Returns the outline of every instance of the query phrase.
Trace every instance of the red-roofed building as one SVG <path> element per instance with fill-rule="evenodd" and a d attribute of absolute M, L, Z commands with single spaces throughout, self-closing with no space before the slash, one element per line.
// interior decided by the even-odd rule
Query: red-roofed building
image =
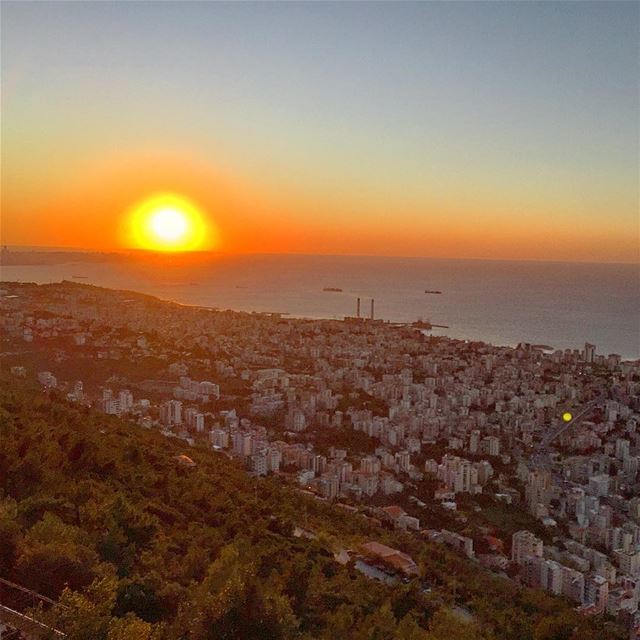
<path fill-rule="evenodd" d="M 391 548 L 378 542 L 373 541 L 361 545 L 360 550 L 366 556 L 377 559 L 390 567 L 407 575 L 418 575 L 418 567 L 410 556 L 396 549 Z"/>
<path fill-rule="evenodd" d="M 399 505 L 391 505 L 389 506 L 380 508 L 378 511 L 383 521 L 391 522 L 395 526 L 406 530 L 407 529 L 419 530 L 420 527 L 418 519 L 408 515 Z"/>

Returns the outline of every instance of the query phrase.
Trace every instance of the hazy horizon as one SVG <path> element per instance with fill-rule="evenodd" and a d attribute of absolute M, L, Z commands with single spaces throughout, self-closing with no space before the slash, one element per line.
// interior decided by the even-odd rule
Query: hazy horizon
<path fill-rule="evenodd" d="M 571 260 L 526 259 L 518 259 L 479 257 L 434 256 L 422 255 L 382 255 L 359 253 L 318 253 L 298 252 L 238 251 L 234 252 L 215 249 L 207 249 L 196 251 L 175 252 L 171 254 L 150 249 L 130 247 L 121 247 L 108 250 L 100 250 L 87 247 L 36 245 L 1 244 L 9 250 L 49 251 L 107 254 L 133 253 L 160 256 L 165 255 L 169 260 L 174 255 L 207 255 L 224 257 L 237 256 L 295 256 L 353 258 L 399 259 L 416 260 L 453 261 L 505 262 L 510 263 L 542 263 L 577 264 L 627 265 L 640 267 L 640 261 L 609 261 Z"/>

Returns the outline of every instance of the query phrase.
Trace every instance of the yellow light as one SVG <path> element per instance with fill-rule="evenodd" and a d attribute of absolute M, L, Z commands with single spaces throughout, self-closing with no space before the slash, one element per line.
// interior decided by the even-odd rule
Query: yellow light
<path fill-rule="evenodd" d="M 202 214 L 195 204 L 183 197 L 170 193 L 162 193 L 154 195 L 133 207 L 129 217 L 129 224 L 130 228 L 129 239 L 138 248 L 159 251 L 191 251 L 203 248 L 209 238 L 215 245 L 217 238 L 208 236 L 216 236 L 214 228 L 208 229 Z"/>
<path fill-rule="evenodd" d="M 183 238 L 188 230 L 188 223 L 184 215 L 181 211 L 174 209 L 162 209 L 152 214 L 150 221 L 150 228 L 156 236 L 166 242 L 174 242 Z"/>
<path fill-rule="evenodd" d="M 564 412 L 562 416 L 563 421 L 566 422 L 570 422 L 573 418 L 573 417 L 572 413 L 568 412 Z"/>

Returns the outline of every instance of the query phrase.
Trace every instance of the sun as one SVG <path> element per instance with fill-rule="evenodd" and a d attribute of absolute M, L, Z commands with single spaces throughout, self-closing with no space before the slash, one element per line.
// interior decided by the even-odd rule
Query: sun
<path fill-rule="evenodd" d="M 149 221 L 150 228 L 157 238 L 163 242 L 169 242 L 173 243 L 182 240 L 189 229 L 189 223 L 183 212 L 178 209 L 170 208 L 164 208 L 153 213 Z"/>
<path fill-rule="evenodd" d="M 185 198 L 171 193 L 162 193 L 154 195 L 135 205 L 132 209 L 130 217 L 130 227 L 133 243 L 138 248 L 157 251 L 192 251 L 202 248 L 206 239 L 207 231 L 203 216 L 199 210 L 192 202 Z"/>
<path fill-rule="evenodd" d="M 216 233 L 213 224 L 206 225 L 204 216 L 196 205 L 186 198 L 172 193 L 160 193 L 150 197 L 132 207 L 128 217 L 129 225 L 129 239 L 135 247 L 154 251 L 181 252 L 203 249 L 207 244 L 216 244 Z"/>
<path fill-rule="evenodd" d="M 134 205 L 130 210 L 127 217 L 127 243 L 139 249 L 168 252 L 175 251 L 195 251 L 215 247 L 218 243 L 217 230 L 213 222 L 207 220 L 199 208 L 189 199 L 174 193 L 157 193 Z"/>

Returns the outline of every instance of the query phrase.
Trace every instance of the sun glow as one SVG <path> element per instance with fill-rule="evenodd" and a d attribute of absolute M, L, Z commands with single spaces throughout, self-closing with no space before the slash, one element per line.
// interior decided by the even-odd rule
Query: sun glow
<path fill-rule="evenodd" d="M 173 252 L 178 251 L 191 251 L 204 248 L 208 240 L 216 244 L 213 229 L 208 227 L 202 214 L 197 206 L 184 197 L 168 193 L 162 193 L 151 197 L 133 207 L 129 216 L 130 238 L 136 247 L 149 250 Z"/>

